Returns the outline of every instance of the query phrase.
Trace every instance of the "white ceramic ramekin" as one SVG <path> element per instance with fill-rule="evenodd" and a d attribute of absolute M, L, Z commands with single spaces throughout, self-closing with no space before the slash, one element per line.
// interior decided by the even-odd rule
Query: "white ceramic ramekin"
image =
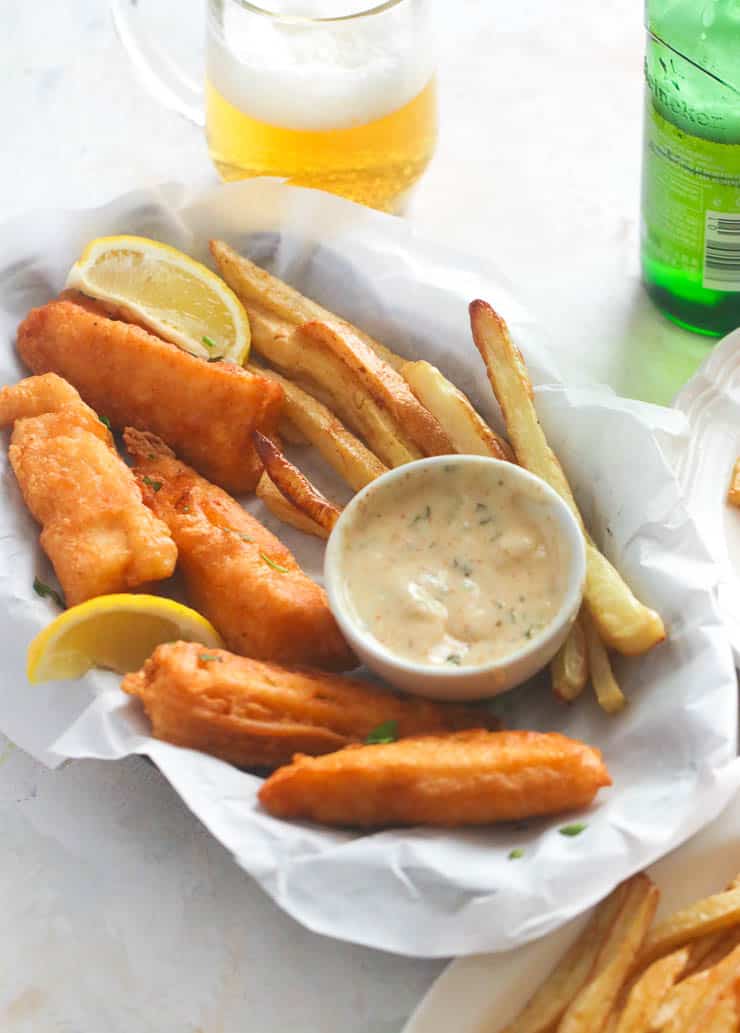
<path fill-rule="evenodd" d="M 359 657 L 370 669 L 396 687 L 416 695 L 445 700 L 469 700 L 493 697 L 512 688 L 531 677 L 551 660 L 564 641 L 580 607 L 586 570 L 585 546 L 582 533 L 572 513 L 556 492 L 542 480 L 517 465 L 486 457 L 454 455 L 454 463 L 476 466 L 476 477 L 505 482 L 512 492 L 525 488 L 531 504 L 530 513 L 536 520 L 538 512 L 559 537 L 558 550 L 566 570 L 565 589 L 561 606 L 548 624 L 525 645 L 508 655 L 479 666 L 446 666 L 418 663 L 395 655 L 362 626 L 347 595 L 342 566 L 347 531 L 352 527 L 362 501 L 377 493 L 392 492 L 397 478 L 413 476 L 425 470 L 425 480 L 430 468 L 447 465 L 451 462 L 451 456 L 440 456 L 417 461 L 392 470 L 370 483 L 347 504 L 332 532 L 327 546 L 324 565 L 325 581 L 331 608 L 344 635 Z"/>

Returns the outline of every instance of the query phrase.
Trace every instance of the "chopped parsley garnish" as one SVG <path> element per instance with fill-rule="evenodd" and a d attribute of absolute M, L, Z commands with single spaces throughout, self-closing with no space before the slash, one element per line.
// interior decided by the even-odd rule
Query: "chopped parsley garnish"
<path fill-rule="evenodd" d="M 253 543 L 254 539 L 245 533 L 240 532 L 232 529 L 232 533 L 239 537 L 243 541 L 249 543 Z"/>
<path fill-rule="evenodd" d="M 215 342 L 207 335 L 203 335 L 202 340 L 203 344 L 208 348 L 212 348 L 216 347 Z"/>
<path fill-rule="evenodd" d="M 98 415 L 99 421 L 110 431 L 112 430 L 111 423 L 108 417 L 103 415 Z"/>
<path fill-rule="evenodd" d="M 155 493 L 159 491 L 162 487 L 162 482 L 153 479 L 146 475 L 142 479 L 144 484 L 151 488 Z"/>
<path fill-rule="evenodd" d="M 479 521 L 479 526 L 484 526 L 492 522 L 494 517 L 488 516 Z"/>
<path fill-rule="evenodd" d="M 509 860 L 521 859 L 524 855 L 524 850 L 521 848 L 514 848 L 509 852 L 508 857 Z"/>
<path fill-rule="evenodd" d="M 38 577 L 34 577 L 33 585 L 33 589 L 36 594 L 43 598 L 48 597 L 57 603 L 60 607 L 64 608 L 64 602 L 60 594 L 57 590 L 41 581 Z"/>
<path fill-rule="evenodd" d="M 213 662 L 223 662 L 223 657 L 214 654 L 202 653 L 198 657 L 200 661 L 204 663 Z"/>
<path fill-rule="evenodd" d="M 147 455 L 147 459 L 152 461 L 156 459 L 156 455 L 154 453 L 150 453 Z"/>
<path fill-rule="evenodd" d="M 573 838 L 581 834 L 587 827 L 587 823 L 574 823 L 560 828 L 559 833 L 564 836 Z"/>
<path fill-rule="evenodd" d="M 365 740 L 365 744 L 384 744 L 396 741 L 398 737 L 398 721 L 395 719 L 391 719 L 376 726 L 367 736 Z"/>
<path fill-rule="evenodd" d="M 271 568 L 281 573 L 285 574 L 289 573 L 288 567 L 286 568 L 277 563 L 264 553 L 264 552 L 260 552 L 260 556 L 264 562 L 268 564 Z"/>
<path fill-rule="evenodd" d="M 457 558 L 454 558 L 453 563 L 453 567 L 462 571 L 463 576 L 467 578 L 471 577 L 473 572 L 472 566 L 466 562 L 462 561 Z"/>
<path fill-rule="evenodd" d="M 424 509 L 413 518 L 411 522 L 412 526 L 423 520 L 429 520 L 431 516 L 431 507 L 427 504 Z"/>
<path fill-rule="evenodd" d="M 223 356 L 217 356 L 213 357 L 209 357 L 207 360 L 208 363 L 217 363 L 222 361 L 223 360 Z"/>
<path fill-rule="evenodd" d="M 459 654 L 451 654 L 446 657 L 446 663 L 450 663 L 459 666 L 461 663 L 461 658 Z"/>

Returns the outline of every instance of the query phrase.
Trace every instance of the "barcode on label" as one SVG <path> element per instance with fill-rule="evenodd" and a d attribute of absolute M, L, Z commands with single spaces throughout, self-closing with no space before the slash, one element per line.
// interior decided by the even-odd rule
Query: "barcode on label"
<path fill-rule="evenodd" d="M 703 287 L 723 291 L 740 291 L 740 214 L 731 214 L 713 211 L 706 211 L 704 247 Z"/>

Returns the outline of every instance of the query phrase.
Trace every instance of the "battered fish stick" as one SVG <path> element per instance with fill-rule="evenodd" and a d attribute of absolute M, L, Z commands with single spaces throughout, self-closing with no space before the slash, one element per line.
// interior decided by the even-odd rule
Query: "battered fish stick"
<path fill-rule="evenodd" d="M 269 435 L 275 431 L 282 406 L 283 391 L 280 385 L 229 362 L 206 363 L 137 326 L 109 317 L 102 305 L 70 291 L 58 299 L 30 312 L 18 329 L 18 351 L 22 360 L 35 373 L 55 372 L 69 381 L 98 413 L 107 417 L 115 429 L 131 426 L 155 432 L 213 481 L 238 494 L 254 489 L 263 469 L 252 444 L 252 433 L 258 429 Z"/>
<path fill-rule="evenodd" d="M 559 734 L 518 731 L 489 732 L 480 730 L 405 739 L 385 745 L 348 747 L 336 753 L 317 758 L 298 755 L 291 765 L 279 769 L 260 787 L 259 798 L 264 807 L 276 817 L 306 819 L 337 826 L 374 827 L 417 825 L 449 826 L 480 825 L 547 815 L 590 805 L 599 788 L 612 783 L 598 750 Z"/>
<path fill-rule="evenodd" d="M 253 658 L 343 670 L 357 666 L 357 661 L 343 638 L 329 608 L 325 591 L 306 576 L 289 550 L 237 502 L 176 458 L 170 449 L 154 435 L 127 428 L 124 436 L 146 504 L 166 523 L 179 549 L 179 561 L 191 604 L 213 622 L 230 650 Z"/>
<path fill-rule="evenodd" d="M 401 736 L 479 726 L 490 715 L 475 706 L 435 703 L 392 695 L 366 683 L 333 674 L 292 669 L 236 656 L 223 650 L 206 649 L 198 644 L 179 642 L 159 646 L 140 671 L 127 675 L 122 684 L 124 691 L 141 699 L 156 737 L 180 746 L 201 750 L 241 767 L 275 767 L 289 762 L 296 751 L 317 755 L 334 751 L 353 742 L 361 742 L 379 726 L 392 721 L 395 733 Z"/>
<path fill-rule="evenodd" d="M 98 595 L 126 591 L 172 575 L 178 552 L 165 524 L 145 506 L 133 474 L 115 451 L 109 430 L 67 382 L 53 374 L 29 378 L 0 390 L 0 426 L 14 425 L 8 455 L 27 506 L 42 528 L 40 542 L 54 567 L 69 606 Z"/>

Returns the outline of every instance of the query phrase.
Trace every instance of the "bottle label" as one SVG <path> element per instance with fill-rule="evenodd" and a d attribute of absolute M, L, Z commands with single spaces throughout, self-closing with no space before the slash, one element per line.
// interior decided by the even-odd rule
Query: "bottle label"
<path fill-rule="evenodd" d="M 653 258 L 671 268 L 683 270 L 701 287 L 722 291 L 740 291 L 740 144 L 724 144 L 687 134 L 658 114 L 648 91 L 645 118 L 645 145 L 643 191 L 643 216 L 647 247 Z"/>
<path fill-rule="evenodd" d="M 740 214 L 735 215 L 707 209 L 705 220 L 703 277 L 702 283 L 704 287 L 723 291 L 740 289 Z"/>

